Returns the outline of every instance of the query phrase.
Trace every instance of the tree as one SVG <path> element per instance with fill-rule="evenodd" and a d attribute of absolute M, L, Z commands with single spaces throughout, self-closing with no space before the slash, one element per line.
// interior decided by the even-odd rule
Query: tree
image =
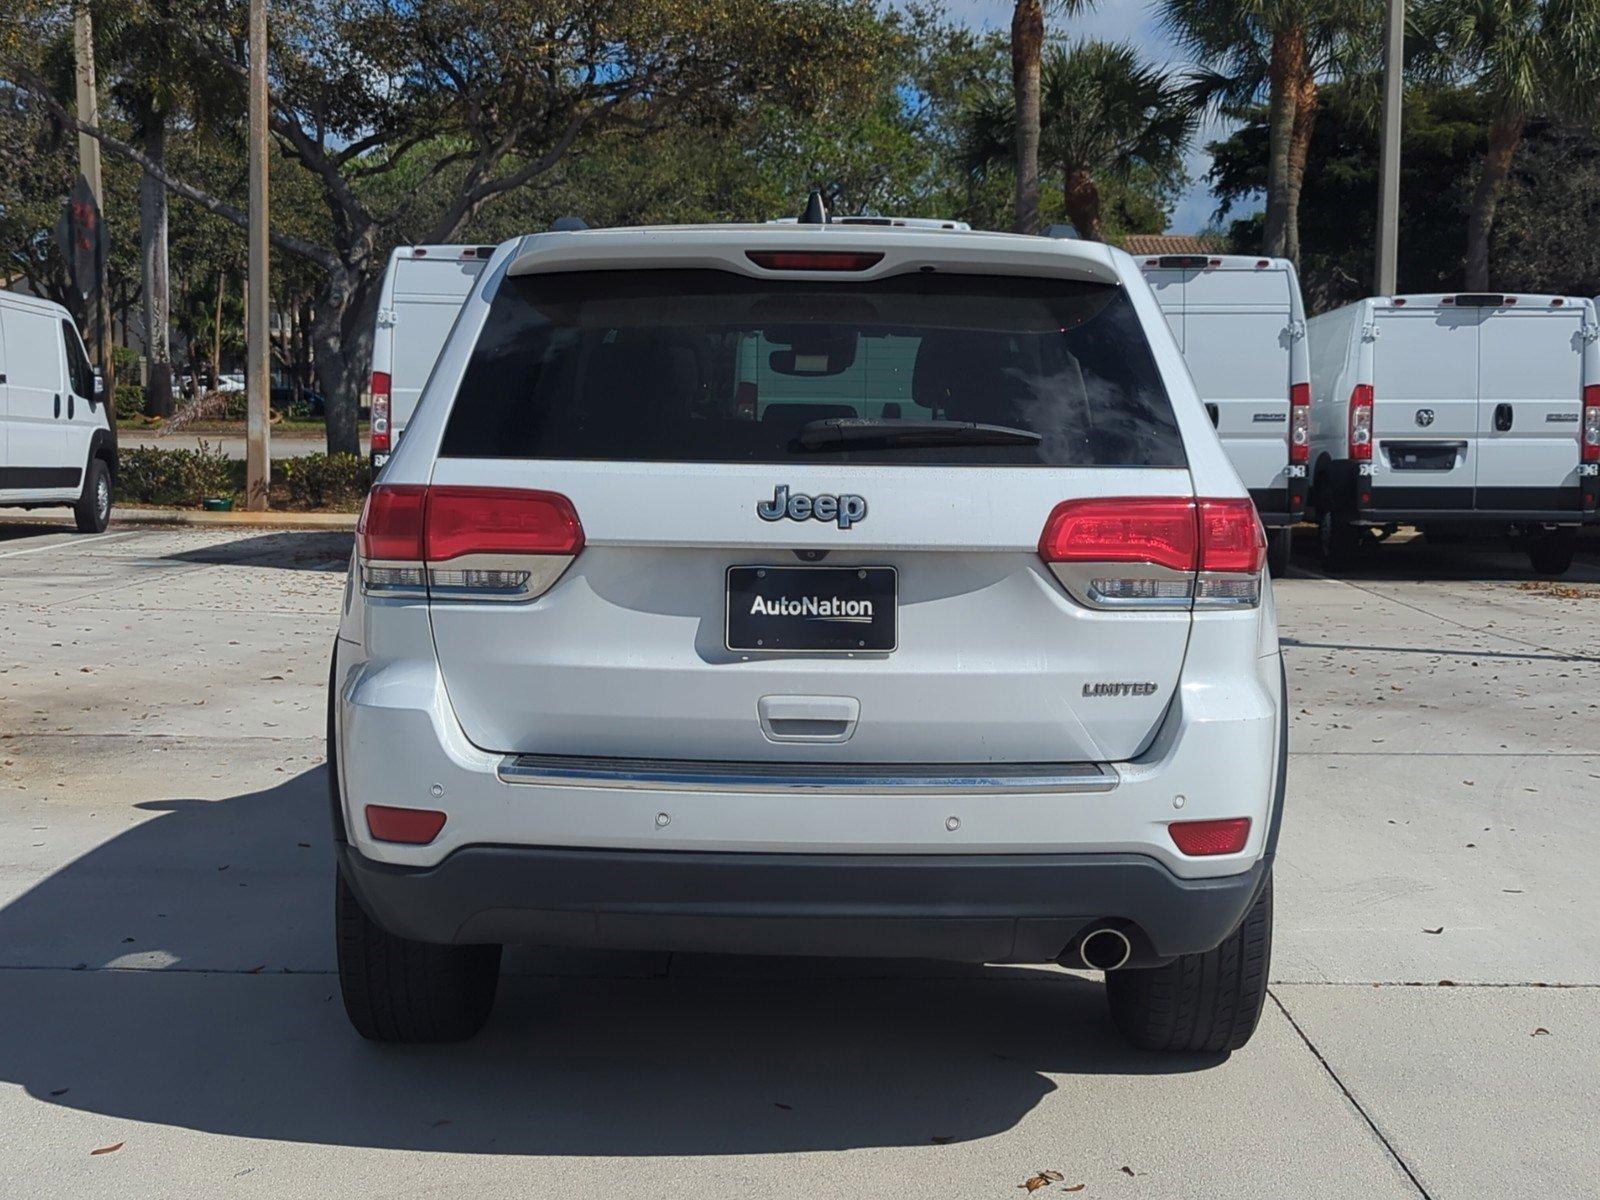
<path fill-rule="evenodd" d="M 1473 290 L 1488 289 L 1491 238 L 1498 203 L 1530 120 L 1540 112 L 1559 113 L 1571 120 L 1595 111 L 1594 91 L 1600 83 L 1600 0 L 1429 0 L 1416 21 L 1442 72 L 1466 82 L 1484 101 L 1488 116 L 1487 143 L 1468 212 L 1466 247 L 1466 288 Z"/>
<path fill-rule="evenodd" d="M 275 222 L 273 245 L 316 265 L 323 280 L 312 324 L 318 379 L 328 400 L 329 449 L 357 451 L 356 400 L 368 362 L 378 287 L 389 246 L 400 241 L 449 242 L 497 198 L 542 181 L 579 149 L 612 132 L 649 132 L 672 120 L 709 127 L 732 120 L 762 99 L 781 98 L 802 108 L 817 97 L 848 94 L 870 75 L 883 41 L 883 26 L 865 0 L 441 0 L 396 6 L 383 0 L 273 0 L 269 127 L 287 163 L 314 182 L 326 227 L 322 236 L 296 235 Z M 228 79 L 241 109 L 247 82 L 243 6 L 208 0 L 170 0 L 160 30 L 185 54 Z M 91 129 L 111 153 L 132 160 L 177 194 L 242 227 L 248 215 L 209 181 L 179 177 L 126 139 Z M 27 55 L 0 41 L 0 74 L 40 98 L 64 126 L 82 128 Z M 32 43 L 70 16 L 61 4 L 29 0 L 45 10 L 27 30 Z M 413 186 L 400 194 L 382 185 L 410 169 Z"/>
<path fill-rule="evenodd" d="M 1300 260 L 1299 206 L 1320 99 L 1321 81 L 1347 73 L 1374 56 L 1382 23 L 1381 6 L 1376 0 L 1161 0 L 1165 26 L 1203 65 L 1193 73 L 1195 99 L 1234 113 L 1266 97 L 1270 150 L 1266 178 L 1265 253 Z"/>
<path fill-rule="evenodd" d="M 1102 180 L 1125 182 L 1141 169 L 1154 181 L 1182 179 L 1182 154 L 1194 129 L 1195 112 L 1176 74 L 1145 64 L 1129 44 L 1087 41 L 1052 50 L 1042 65 L 1040 159 L 1059 175 L 1064 210 L 1082 238 L 1103 241 L 1105 233 Z M 978 174 L 1013 155 L 1016 124 L 1011 97 L 993 91 L 975 103 L 969 117 L 969 166 Z"/>
<path fill-rule="evenodd" d="M 1039 229 L 1042 59 L 1046 37 L 1045 24 L 1047 0 L 1015 0 L 1011 27 L 1012 93 L 1014 120 L 1013 141 L 1016 159 L 1015 230 L 1022 233 L 1037 233 Z M 1095 0 L 1055 0 L 1048 6 L 1064 14 L 1076 14 L 1093 6 Z"/>

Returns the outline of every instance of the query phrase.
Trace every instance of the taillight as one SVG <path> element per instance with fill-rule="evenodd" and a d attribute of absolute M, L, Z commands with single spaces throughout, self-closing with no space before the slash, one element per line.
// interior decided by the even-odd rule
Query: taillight
<path fill-rule="evenodd" d="M 371 376 L 370 399 L 370 432 L 371 450 L 373 454 L 389 453 L 391 449 L 391 430 L 390 425 L 392 380 L 389 373 L 374 371 Z"/>
<path fill-rule="evenodd" d="M 1371 461 L 1373 442 L 1373 416 L 1374 390 L 1372 384 L 1359 384 L 1354 387 L 1350 399 L 1348 433 L 1349 458 L 1356 461 Z"/>
<path fill-rule="evenodd" d="M 1168 826 L 1170 836 L 1179 850 L 1187 856 L 1209 856 L 1237 853 L 1245 848 L 1251 827 L 1250 817 L 1174 822 Z"/>
<path fill-rule="evenodd" d="M 1590 384 L 1583 387 L 1583 416 L 1581 438 L 1581 460 L 1587 463 L 1600 462 L 1600 385 Z"/>
<path fill-rule="evenodd" d="M 1040 540 L 1039 553 L 1071 595 L 1091 607 L 1184 609 L 1192 606 L 1249 606 L 1259 602 L 1262 568 L 1265 561 L 1265 537 L 1252 503 L 1247 499 L 1097 498 L 1062 502 L 1051 513 Z"/>
<path fill-rule="evenodd" d="M 559 579 L 585 542 L 582 526 L 569 499 L 556 493 L 523 489 L 379 484 L 370 493 L 357 529 L 364 589 L 368 594 L 426 596 L 441 599 L 528 600 L 542 594 Z"/>
<path fill-rule="evenodd" d="M 1293 463 L 1308 463 L 1310 451 L 1310 419 L 1311 391 L 1309 382 L 1291 384 L 1290 398 L 1289 461 Z"/>

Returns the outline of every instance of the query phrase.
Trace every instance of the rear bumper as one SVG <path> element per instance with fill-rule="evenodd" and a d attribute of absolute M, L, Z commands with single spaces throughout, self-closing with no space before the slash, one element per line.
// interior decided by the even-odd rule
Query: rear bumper
<path fill-rule="evenodd" d="M 1600 477 L 1583 475 L 1576 486 L 1518 488 L 1372 484 L 1369 477 L 1359 476 L 1349 469 L 1351 464 L 1338 464 L 1339 470 L 1330 470 L 1348 513 L 1356 520 L 1373 524 L 1421 524 L 1444 521 L 1454 524 L 1506 525 L 1513 524 L 1554 524 L 1579 525 L 1600 523 Z"/>
<path fill-rule="evenodd" d="M 341 847 L 341 870 L 370 915 L 390 932 L 432 943 L 504 943 L 651 951 L 925 957 L 977 962 L 1046 962 L 1060 957 L 1088 925 L 1108 918 L 1122 925 L 1135 945 L 1135 962 L 1143 965 L 1215 947 L 1237 927 L 1253 900 L 1271 860 L 1268 854 L 1239 875 L 1183 880 L 1153 858 L 1133 854 L 1027 855 L 841 855 L 666 852 L 515 846 L 463 846 L 433 867 L 413 868 L 374 861 L 347 845 Z"/>
<path fill-rule="evenodd" d="M 1271 529 L 1294 525 L 1304 520 L 1307 504 L 1308 482 L 1303 474 L 1298 477 L 1292 477 L 1285 488 L 1250 489 L 1249 493 L 1264 527 Z M 1304 472 L 1304 466 L 1296 468 Z"/>

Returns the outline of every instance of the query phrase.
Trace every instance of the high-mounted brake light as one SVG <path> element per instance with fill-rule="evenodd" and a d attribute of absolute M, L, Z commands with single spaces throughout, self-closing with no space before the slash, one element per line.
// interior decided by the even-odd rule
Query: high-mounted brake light
<path fill-rule="evenodd" d="M 1291 384 L 1290 397 L 1289 462 L 1294 463 L 1305 463 L 1309 462 L 1310 444 L 1311 390 L 1309 382 Z"/>
<path fill-rule="evenodd" d="M 1239 853 L 1247 844 L 1252 820 L 1246 817 L 1175 822 L 1168 824 L 1169 833 L 1175 845 L 1184 855 L 1194 857 Z"/>
<path fill-rule="evenodd" d="M 1580 444 L 1581 462 L 1592 463 L 1600 462 L 1600 384 L 1588 384 L 1583 387 L 1583 418 L 1581 427 Z"/>
<path fill-rule="evenodd" d="M 357 529 L 364 590 L 370 594 L 448 599 L 520 601 L 543 595 L 560 577 L 584 545 L 584 530 L 568 498 L 552 492 L 504 488 L 380 484 L 371 491 Z"/>
<path fill-rule="evenodd" d="M 1375 396 L 1373 385 L 1364 383 L 1355 385 L 1350 398 L 1348 422 L 1348 447 L 1350 459 L 1360 462 L 1372 461 L 1373 441 L 1373 408 Z"/>
<path fill-rule="evenodd" d="M 1053 510 L 1041 536 L 1039 553 L 1071 595 L 1091 607 L 1185 609 L 1194 606 L 1250 606 L 1259 602 L 1266 539 L 1252 503 L 1244 498 L 1194 500 L 1187 497 L 1097 498 L 1063 502 Z"/>
<path fill-rule="evenodd" d="M 391 451 L 391 431 L 390 427 L 392 379 L 390 373 L 374 371 L 371 376 L 370 397 L 370 431 L 371 451 L 376 454 L 387 453 Z"/>
<path fill-rule="evenodd" d="M 850 272 L 865 271 L 880 262 L 884 256 L 882 252 L 773 250 L 769 251 L 747 251 L 746 256 L 750 261 L 767 270 Z"/>

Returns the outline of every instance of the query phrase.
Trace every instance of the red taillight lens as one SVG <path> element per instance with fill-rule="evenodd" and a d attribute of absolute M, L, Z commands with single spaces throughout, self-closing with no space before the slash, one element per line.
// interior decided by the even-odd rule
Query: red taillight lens
<path fill-rule="evenodd" d="M 1600 385 L 1590 384 L 1583 387 L 1583 417 L 1580 436 L 1581 458 L 1583 462 L 1600 462 Z"/>
<path fill-rule="evenodd" d="M 1210 856 L 1237 853 L 1246 846 L 1251 826 L 1250 818 L 1242 818 L 1173 822 L 1168 826 L 1173 842 L 1182 853 L 1188 856 Z"/>
<path fill-rule="evenodd" d="M 448 819 L 445 812 L 378 805 L 367 805 L 364 812 L 371 837 L 381 841 L 418 845 L 430 844 L 439 834 Z"/>
<path fill-rule="evenodd" d="M 388 453 L 391 449 L 391 396 L 392 380 L 390 374 L 383 372 L 373 372 L 371 377 L 370 398 L 370 429 L 371 449 L 372 453 Z"/>
<path fill-rule="evenodd" d="M 1176 571 L 1195 571 L 1198 547 L 1194 503 L 1190 498 L 1097 498 L 1062 502 L 1052 511 L 1041 537 L 1038 553 L 1048 563 L 1140 563 L 1166 567 Z"/>
<path fill-rule="evenodd" d="M 880 262 L 884 256 L 881 252 L 817 251 L 748 251 L 746 257 L 757 265 L 769 270 L 808 271 L 837 271 L 850 272 L 866 270 Z"/>
<path fill-rule="evenodd" d="M 1290 404 L 1289 461 L 1293 463 L 1305 463 L 1309 461 L 1310 443 L 1310 415 L 1311 391 L 1309 383 L 1294 383 L 1290 389 Z"/>
<path fill-rule="evenodd" d="M 420 563 L 423 558 L 423 538 L 424 510 L 427 488 L 419 485 L 380 485 L 373 488 L 368 496 L 358 523 L 357 535 L 362 560 Z"/>
<path fill-rule="evenodd" d="M 583 544 L 584 534 L 575 510 L 567 497 L 551 492 L 512 489 L 436 486 L 428 489 L 426 501 L 424 556 L 430 565 L 470 554 L 511 555 L 575 555 Z"/>
<path fill-rule="evenodd" d="M 1372 461 L 1374 388 L 1371 384 L 1358 384 L 1353 389 L 1350 401 L 1348 435 L 1349 457 L 1356 461 Z"/>
<path fill-rule="evenodd" d="M 1252 501 L 1248 499 L 1207 499 L 1199 502 L 1200 553 L 1199 571 L 1255 575 L 1265 564 L 1266 545 L 1264 532 Z"/>

